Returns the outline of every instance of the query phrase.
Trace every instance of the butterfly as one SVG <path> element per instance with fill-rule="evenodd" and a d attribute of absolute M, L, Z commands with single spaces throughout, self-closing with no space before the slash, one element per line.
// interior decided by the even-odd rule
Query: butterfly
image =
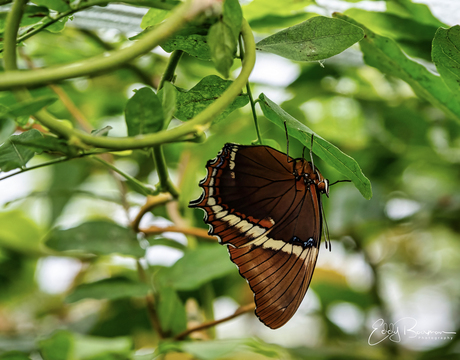
<path fill-rule="evenodd" d="M 207 161 L 207 175 L 199 184 L 204 191 L 198 199 L 190 202 L 190 207 L 203 209 L 205 213 L 204 221 L 210 226 L 209 234 L 217 236 L 221 244 L 227 245 L 231 260 L 237 265 L 240 273 L 247 281 L 253 292 L 256 306 L 255 313 L 261 322 L 273 329 L 283 326 L 296 312 L 308 288 L 316 265 L 323 228 L 323 208 L 321 200 L 321 194 L 329 195 L 329 182 L 314 165 L 312 157 L 310 162 L 303 158 L 293 158 L 269 146 L 257 145 L 242 145 L 226 143 L 215 159 Z"/>

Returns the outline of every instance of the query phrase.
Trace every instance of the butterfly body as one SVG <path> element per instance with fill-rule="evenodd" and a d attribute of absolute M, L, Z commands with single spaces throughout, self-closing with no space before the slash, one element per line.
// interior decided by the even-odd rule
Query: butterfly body
<path fill-rule="evenodd" d="M 231 260 L 237 265 L 240 273 L 248 282 L 254 294 L 256 306 L 256 314 L 263 323 L 271 328 L 276 329 L 283 325 L 293 316 L 300 304 L 308 288 L 316 264 L 322 232 L 322 214 L 321 193 L 328 195 L 328 182 L 312 163 L 302 158 L 294 159 L 268 146 L 246 146 L 229 143 L 225 145 L 216 158 L 207 162 L 207 177 L 200 182 L 203 192 L 200 198 L 190 203 L 190 207 L 198 207 L 205 211 L 205 222 L 210 225 L 209 233 L 218 236 L 220 243 L 227 245 Z"/>

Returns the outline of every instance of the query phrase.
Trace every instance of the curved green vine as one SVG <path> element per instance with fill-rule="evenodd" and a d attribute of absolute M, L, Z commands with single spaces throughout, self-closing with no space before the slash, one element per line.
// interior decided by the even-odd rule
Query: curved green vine
<path fill-rule="evenodd" d="M 9 71 L 0 75 L 0 90 L 8 90 L 15 87 L 24 87 L 39 86 L 76 77 L 93 75 L 97 73 L 110 71 L 138 57 L 147 53 L 181 28 L 201 12 L 204 8 L 194 5 L 195 1 L 188 0 L 182 5 L 177 7 L 166 21 L 129 47 L 123 49 L 110 52 L 104 55 L 100 55 L 78 62 L 66 65 L 56 66 L 34 70 L 19 70 Z M 16 44 L 17 30 L 14 34 L 14 43 Z M 5 47 L 5 58 L 7 51 Z M 5 33 L 5 43 L 7 40 Z"/>

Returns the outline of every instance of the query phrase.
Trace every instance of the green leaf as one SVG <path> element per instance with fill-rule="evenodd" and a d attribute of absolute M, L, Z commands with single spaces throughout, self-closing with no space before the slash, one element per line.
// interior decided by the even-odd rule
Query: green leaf
<path fill-rule="evenodd" d="M 175 290 L 170 287 L 161 288 L 159 301 L 158 306 L 158 314 L 161 325 L 163 330 L 168 333 L 175 335 L 187 329 L 187 318 L 185 308 L 177 294 Z"/>
<path fill-rule="evenodd" d="M 27 163 L 35 154 L 35 149 L 32 149 L 28 146 L 21 145 L 18 141 L 32 141 L 39 138 L 41 138 L 44 136 L 37 130 L 33 129 L 18 135 L 14 135 L 10 136 L 6 142 L 0 147 L 0 167 L 1 171 L 6 172 L 18 168 L 24 168 Z"/>
<path fill-rule="evenodd" d="M 52 177 L 48 187 L 49 191 L 59 195 L 49 197 L 49 201 L 51 206 L 50 220 L 50 224 L 54 224 L 70 200 L 74 195 L 74 193 L 89 175 L 91 170 L 86 161 L 82 160 L 76 160 L 65 163 L 60 163 L 56 164 L 51 167 L 51 175 Z"/>
<path fill-rule="evenodd" d="M 209 246 L 201 246 L 194 250 L 189 251 L 170 268 L 161 269 L 158 275 L 161 283 L 163 287 L 171 287 L 177 290 L 194 290 L 213 279 L 219 278 L 232 272 L 236 271 L 235 267 L 229 259 L 227 250 L 223 247 L 217 244 Z"/>
<path fill-rule="evenodd" d="M 154 8 L 150 8 L 147 13 L 143 16 L 140 27 L 145 30 L 148 26 L 154 26 L 162 22 L 170 13 L 170 12 L 171 11 Z"/>
<path fill-rule="evenodd" d="M 39 6 L 27 6 L 21 19 L 21 23 L 20 26 L 27 26 L 35 24 L 42 20 L 44 18 L 48 16 L 49 12 L 48 8 L 47 7 Z"/>
<path fill-rule="evenodd" d="M 226 78 L 228 78 L 230 69 L 233 63 L 233 59 L 236 53 L 237 43 L 232 28 L 222 21 L 217 21 L 210 29 L 207 38 L 208 43 L 210 48 L 211 58 L 217 71 L 218 71 Z"/>
<path fill-rule="evenodd" d="M 160 100 L 151 88 L 144 87 L 136 91 L 134 95 L 129 100 L 125 109 L 125 119 L 127 126 L 129 136 L 137 136 L 135 135 L 154 133 L 162 129 L 164 122 L 164 115 Z"/>
<path fill-rule="evenodd" d="M 2 144 L 13 134 L 16 129 L 16 125 L 14 121 L 15 120 L 3 118 L 5 119 L 0 119 L 0 144 Z"/>
<path fill-rule="evenodd" d="M 14 210 L 7 212 L 0 212 L 0 243 L 1 247 L 4 247 L 18 251 L 22 253 L 32 253 L 40 251 L 40 240 L 42 236 L 42 233 L 36 224 L 32 220 L 25 216 L 25 214 L 18 210 Z"/>
<path fill-rule="evenodd" d="M 55 10 L 59 12 L 64 12 L 71 9 L 68 3 L 64 0 L 33 0 L 32 2 L 38 5 L 41 5 L 50 9 Z"/>
<path fill-rule="evenodd" d="M 94 299 L 104 299 L 113 300 L 122 298 L 137 297 L 143 297 L 147 295 L 149 288 L 145 283 L 135 282 L 122 277 L 105 279 L 91 283 L 83 284 L 76 287 L 73 292 L 68 295 L 65 300 L 67 303 L 71 303 L 79 301 L 83 299 L 91 298 Z"/>
<path fill-rule="evenodd" d="M 175 50 L 181 50 L 199 59 L 206 60 L 211 60 L 210 48 L 208 44 L 207 35 L 191 34 L 193 35 L 176 35 L 168 39 L 160 45 L 165 51 L 169 53 Z"/>
<path fill-rule="evenodd" d="M 54 96 L 41 96 L 43 97 L 34 98 L 15 104 L 3 110 L 3 114 L 0 113 L 0 117 L 7 115 L 14 117 L 27 116 L 32 115 L 40 110 L 45 107 L 53 103 L 58 99 Z"/>
<path fill-rule="evenodd" d="M 442 78 L 452 91 L 456 93 L 460 92 L 460 26 L 456 25 L 448 29 L 440 28 L 437 31 L 433 40 L 432 51 L 432 58 L 435 65 Z"/>
<path fill-rule="evenodd" d="M 345 15 L 349 16 L 367 27 L 372 31 L 376 32 L 384 36 L 388 36 L 395 39 L 406 40 L 410 40 L 420 42 L 424 40 L 432 40 L 437 28 L 436 26 L 420 23 L 417 18 L 405 18 L 392 14 L 377 12 L 366 11 L 361 9 L 350 9 L 345 12 Z"/>
<path fill-rule="evenodd" d="M 202 111 L 217 99 L 230 85 L 232 81 L 223 79 L 215 75 L 211 75 L 204 78 L 190 90 L 181 89 L 176 87 L 177 91 L 177 98 L 176 102 L 177 108 L 175 115 L 178 119 L 185 121 L 191 119 Z M 245 94 L 240 94 L 223 112 L 214 119 L 214 123 L 218 122 L 227 117 L 230 113 L 238 108 L 245 106 L 249 101 L 249 97 Z"/>
<path fill-rule="evenodd" d="M 301 61 L 316 61 L 325 59 L 340 53 L 364 37 L 364 32 L 358 27 L 341 20 L 317 16 L 299 24 L 281 31 L 260 41 L 256 45 L 256 49 L 273 53 L 292 60 Z"/>
<path fill-rule="evenodd" d="M 224 23 L 228 25 L 231 29 L 235 38 L 236 42 L 238 42 L 238 38 L 241 30 L 243 16 L 242 12 L 241 7 L 238 0 L 225 0 L 223 5 L 223 9 L 222 18 Z"/>
<path fill-rule="evenodd" d="M 40 354 L 44 360 L 73 360 L 72 354 L 75 346 L 73 334 L 67 331 L 57 331 L 50 337 L 44 340 L 39 341 Z"/>
<path fill-rule="evenodd" d="M 58 251 L 75 251 L 100 255 L 106 255 L 116 253 L 138 257 L 143 256 L 145 252 L 140 246 L 137 240 L 135 233 L 130 229 L 122 227 L 112 222 L 101 220 L 97 220 L 84 223 L 74 228 L 64 230 L 54 229 L 49 235 L 46 244 L 49 248 Z"/>
<path fill-rule="evenodd" d="M 261 107 L 264 114 L 268 119 L 283 129 L 286 121 L 289 135 L 299 140 L 305 146 L 310 148 L 311 144 L 311 136 L 314 135 L 313 148 L 313 152 L 326 162 L 352 181 L 356 187 L 366 199 L 372 198 L 372 190 L 370 181 L 365 176 L 355 160 L 327 141 L 315 133 L 309 128 L 294 118 L 269 99 L 262 93 L 259 97 Z"/>
<path fill-rule="evenodd" d="M 31 139 L 16 139 L 15 143 L 22 146 L 27 147 L 34 151 L 38 154 L 45 152 L 59 152 L 65 154 L 71 154 L 72 152 L 68 145 L 66 140 L 62 139 L 52 136 L 46 136 L 42 137 L 39 137 Z"/>
<path fill-rule="evenodd" d="M 394 14 L 398 16 L 403 17 L 407 19 L 414 19 L 418 22 L 423 24 L 435 26 L 436 27 L 445 26 L 442 22 L 437 19 L 431 12 L 429 7 L 425 4 L 411 2 L 411 0 L 399 0 L 397 1 L 390 1 L 386 2 L 386 13 Z"/>
<path fill-rule="evenodd" d="M 360 42 L 360 47 L 363 53 L 365 62 L 369 65 L 374 67 L 387 74 L 401 79 L 407 82 L 418 96 L 428 101 L 445 112 L 449 116 L 460 121 L 460 95 L 452 92 L 440 77 L 433 74 L 422 65 L 408 58 L 393 40 L 389 38 L 377 35 L 367 28 L 345 15 L 337 13 L 333 15 L 363 28 L 366 37 Z"/>
<path fill-rule="evenodd" d="M 100 360 L 123 360 L 128 359 L 128 357 L 131 353 L 133 346 L 133 341 L 131 337 L 122 337 L 108 338 L 76 334 L 74 335 L 75 341 L 74 355 L 72 359 L 93 360 L 97 359 Z"/>
<path fill-rule="evenodd" d="M 72 18 L 71 16 L 65 16 L 52 24 L 46 27 L 46 30 L 52 33 L 58 33 L 64 30 L 66 24 L 69 19 L 73 19 Z"/>
<path fill-rule="evenodd" d="M 164 113 L 165 120 L 165 124 L 168 125 L 173 116 L 176 110 L 176 91 L 174 86 L 169 82 L 165 82 L 162 89 L 162 105 Z"/>

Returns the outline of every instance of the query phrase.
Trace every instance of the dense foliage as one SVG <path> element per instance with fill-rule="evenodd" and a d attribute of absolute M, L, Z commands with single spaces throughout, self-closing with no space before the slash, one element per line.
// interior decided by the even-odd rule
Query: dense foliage
<path fill-rule="evenodd" d="M 386 11 L 377 12 L 353 8 L 328 16 L 315 0 L 192 1 L 158 0 L 125 0 L 120 3 L 145 10 L 137 35 L 105 30 L 94 31 L 70 26 L 83 9 L 106 6 L 111 1 L 3 0 L 0 24 L 3 67 L 0 76 L 0 246 L 0 359 L 87 360 L 136 359 L 296 359 L 453 359 L 459 357 L 460 305 L 460 195 L 458 186 L 460 154 L 460 26 L 449 27 L 431 14 L 429 7 L 406 0 L 385 1 Z M 323 175 L 332 181 L 348 179 L 353 182 L 334 185 L 324 203 L 333 251 L 322 248 L 309 293 L 295 317 L 279 331 L 265 328 L 253 314 L 253 295 L 225 251 L 207 232 L 201 211 L 186 206 L 201 193 L 197 183 L 205 176 L 205 162 L 214 157 L 226 142 L 267 145 L 286 151 L 285 124 L 290 136 L 290 156 L 300 157 L 314 134 L 313 153 Z M 382 335 L 381 329 L 401 332 Z"/>

